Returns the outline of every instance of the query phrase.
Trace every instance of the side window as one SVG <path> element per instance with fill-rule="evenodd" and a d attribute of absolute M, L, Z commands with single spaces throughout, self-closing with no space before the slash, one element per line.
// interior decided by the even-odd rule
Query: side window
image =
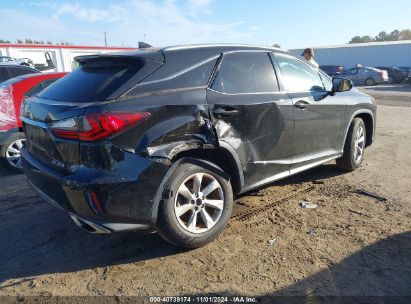
<path fill-rule="evenodd" d="M 358 68 L 358 73 L 366 73 L 370 72 L 370 70 L 365 68 L 360 68 L 359 70 Z"/>
<path fill-rule="evenodd" d="M 345 72 L 348 74 L 356 74 L 358 70 L 359 69 L 353 68 L 355 69 L 350 69 Z"/>
<path fill-rule="evenodd" d="M 278 86 L 277 81 L 272 63 L 268 53 L 260 52 L 258 53 L 248 52 L 238 53 L 225 54 L 213 83 L 212 88 L 217 91 L 230 94 L 269 92 L 278 92 Z"/>
<path fill-rule="evenodd" d="M 48 79 L 41 82 L 31 89 L 24 95 L 28 97 L 29 97 L 33 96 L 37 94 L 46 88 L 51 84 L 57 80 L 58 79 Z"/>
<path fill-rule="evenodd" d="M 197 66 L 191 66 L 181 70 L 163 79 L 153 81 L 143 82 L 139 84 L 133 89 L 126 94 L 130 96 L 141 93 L 152 91 L 166 90 L 178 88 L 206 87 L 210 78 L 217 61 L 217 58 L 213 58 Z"/>
<path fill-rule="evenodd" d="M 8 69 L 13 79 L 13 77 L 15 77 L 27 74 L 31 74 L 36 72 L 29 69 L 22 67 L 17 66 L 15 67 L 9 67 Z"/>
<path fill-rule="evenodd" d="M 40 83 L 38 84 L 27 92 L 24 96 L 30 97 L 35 95 L 43 90 L 42 84 Z"/>
<path fill-rule="evenodd" d="M 303 91 L 319 91 L 324 90 L 324 86 L 320 77 L 318 71 L 301 61 L 297 59 L 287 56 L 279 55 L 275 55 L 278 62 L 283 82 L 287 91 L 292 91 L 296 92 Z"/>

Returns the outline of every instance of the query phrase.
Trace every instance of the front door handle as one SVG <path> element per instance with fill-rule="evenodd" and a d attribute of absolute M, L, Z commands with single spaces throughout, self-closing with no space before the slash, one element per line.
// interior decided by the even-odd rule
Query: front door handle
<path fill-rule="evenodd" d="M 223 117 L 234 116 L 239 114 L 239 110 L 232 107 L 218 107 L 213 110 L 213 114 L 217 117 Z"/>
<path fill-rule="evenodd" d="M 294 106 L 299 109 L 306 109 L 307 105 L 309 105 L 309 102 L 308 102 L 304 100 L 300 100 L 296 102 L 295 102 Z"/>

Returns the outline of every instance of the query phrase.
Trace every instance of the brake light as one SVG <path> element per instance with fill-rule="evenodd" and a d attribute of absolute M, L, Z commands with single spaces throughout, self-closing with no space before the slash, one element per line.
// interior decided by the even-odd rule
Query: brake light
<path fill-rule="evenodd" d="M 57 137 L 65 139 L 85 141 L 99 141 L 107 138 L 113 135 L 118 134 L 146 120 L 151 114 L 147 112 L 127 113 L 109 113 L 105 112 L 103 113 L 87 114 L 86 116 L 71 118 L 55 122 L 49 125 L 49 127 L 53 134 Z"/>
<path fill-rule="evenodd" d="M 14 98 L 12 92 L 12 86 L 3 86 L 1 87 L 0 88 L 0 113 L 2 113 L 6 115 L 6 116 L 10 116 L 14 117 L 15 115 L 14 102 Z"/>
<path fill-rule="evenodd" d="M 382 70 L 378 72 L 381 76 L 383 79 L 388 79 L 388 75 L 387 71 L 383 70 Z"/>

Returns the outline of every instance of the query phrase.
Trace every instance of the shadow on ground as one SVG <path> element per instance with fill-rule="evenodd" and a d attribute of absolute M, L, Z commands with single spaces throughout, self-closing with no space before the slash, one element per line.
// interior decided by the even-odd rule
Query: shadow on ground
<path fill-rule="evenodd" d="M 25 278 L 38 275 L 65 272 L 70 272 L 112 265 L 129 263 L 177 254 L 183 251 L 165 242 L 156 234 L 145 231 L 137 232 L 120 233 L 111 235 L 92 235 L 82 231 L 73 224 L 67 215 L 51 207 L 31 191 L 27 185 L 24 175 L 10 173 L 0 169 L 0 183 L 4 184 L 4 192 L 0 194 L 0 245 L 0 260 L 4 266 L 0 270 L 0 283 L 8 279 Z M 298 184 L 309 181 L 326 179 L 344 173 L 332 165 L 324 165 L 314 169 L 277 182 L 271 185 Z M 22 190 L 15 192 L 16 186 Z"/>
<path fill-rule="evenodd" d="M 78 228 L 66 214 L 50 206 L 31 191 L 26 182 L 24 175 L 11 174 L 4 170 L 0 170 L 0 264 L 0 284 L 8 279 L 25 278 L 38 275 L 65 272 L 70 272 L 118 264 L 125 264 L 179 253 L 181 250 L 174 247 L 163 241 L 159 236 L 148 231 L 120 233 L 111 235 L 91 235 Z"/>
<path fill-rule="evenodd" d="M 260 303 L 333 303 L 337 304 L 342 303 L 383 304 L 411 304 L 411 230 L 380 241 L 357 252 L 338 263 L 330 264 L 327 268 L 292 285 L 269 294 L 264 295 L 258 298 Z M 232 297 L 241 295 L 222 292 L 217 295 Z M 204 295 L 191 295 L 195 297 Z"/>
<path fill-rule="evenodd" d="M 147 232 L 133 232 L 108 235 L 92 235 L 82 231 L 74 225 L 67 215 L 51 207 L 32 192 L 27 185 L 24 175 L 12 174 L 0 169 L 0 182 L 3 186 L 3 191 L 0 195 L 0 260 L 4 266 L 0 268 L 0 282 L 10 279 L 25 278 L 38 275 L 65 272 L 69 272 L 140 261 L 179 253 L 183 251 L 163 241 L 157 234 Z M 312 170 L 277 182 L 273 185 L 299 184 L 303 182 L 325 179 L 343 173 L 333 165 L 323 165 Z"/>

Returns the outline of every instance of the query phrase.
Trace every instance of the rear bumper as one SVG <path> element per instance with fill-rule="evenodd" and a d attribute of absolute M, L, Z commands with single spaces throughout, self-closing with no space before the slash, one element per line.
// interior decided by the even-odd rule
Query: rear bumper
<path fill-rule="evenodd" d="M 129 172 L 123 172 L 118 168 L 112 171 L 80 167 L 74 174 L 64 175 L 54 170 L 35 159 L 23 148 L 22 155 L 23 169 L 30 185 L 38 195 L 53 206 L 69 214 L 78 226 L 92 233 L 108 233 L 114 231 L 148 228 L 152 223 L 154 200 L 160 184 L 169 169 L 167 165 L 142 157 L 132 154 L 124 158 L 128 168 L 133 168 L 132 179 Z"/>
<path fill-rule="evenodd" d="M 385 84 L 389 82 L 389 81 L 388 77 L 387 79 L 381 78 L 377 78 L 376 80 L 375 78 L 375 83 L 378 84 Z"/>

